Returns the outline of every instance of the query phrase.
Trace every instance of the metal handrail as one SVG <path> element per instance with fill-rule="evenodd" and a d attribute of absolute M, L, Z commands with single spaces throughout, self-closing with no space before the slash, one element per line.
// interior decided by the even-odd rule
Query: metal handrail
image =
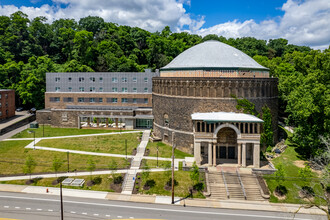
<path fill-rule="evenodd" d="M 245 200 L 247 200 L 245 189 L 242 181 L 239 173 L 238 168 L 236 168 L 236 172 L 241 186 Z"/>
<path fill-rule="evenodd" d="M 223 179 L 226 191 L 228 200 L 230 197 L 229 191 L 227 185 L 226 179 L 224 175 L 224 173 L 222 169 L 222 167 L 219 168 L 221 168 L 221 172 Z"/>

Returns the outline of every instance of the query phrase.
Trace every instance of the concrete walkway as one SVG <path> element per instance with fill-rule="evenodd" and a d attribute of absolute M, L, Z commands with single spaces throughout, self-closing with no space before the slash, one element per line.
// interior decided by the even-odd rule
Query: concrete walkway
<path fill-rule="evenodd" d="M 138 171 L 144 154 L 144 153 L 149 140 L 149 138 L 151 131 L 149 130 L 145 130 L 143 133 L 141 142 L 137 148 L 137 154 L 132 158 L 130 170 L 128 172 L 125 177 L 124 184 L 123 182 L 122 194 L 124 194 L 128 195 L 132 194 L 133 189 L 136 177 L 137 169 Z"/>
<path fill-rule="evenodd" d="M 298 210 L 298 208 L 301 206 L 297 204 L 292 204 L 270 203 L 267 201 L 262 202 L 256 201 L 236 201 L 204 199 L 186 199 L 175 197 L 175 204 L 178 205 L 196 207 L 221 208 L 227 209 L 248 210 L 264 211 L 281 212 L 292 213 Z M 139 195 L 135 194 L 131 195 L 125 195 L 117 193 L 112 193 L 97 191 L 86 190 L 70 189 L 63 188 L 63 196 L 75 197 L 82 198 L 94 198 L 106 200 L 127 201 L 133 202 L 161 204 L 171 204 L 171 197 L 167 196 L 143 195 Z M 0 184 L 0 191 L 13 192 L 25 193 L 29 194 L 50 195 L 59 195 L 60 193 L 59 188 L 50 187 L 30 186 L 14 185 L 4 184 Z M 305 214 L 309 214 L 320 215 L 324 216 L 323 212 L 316 208 L 312 208 L 310 209 L 300 209 L 299 213 Z"/>

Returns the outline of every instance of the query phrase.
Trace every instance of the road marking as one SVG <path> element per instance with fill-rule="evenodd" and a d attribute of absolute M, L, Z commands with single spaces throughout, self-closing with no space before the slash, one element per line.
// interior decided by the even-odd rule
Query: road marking
<path fill-rule="evenodd" d="M 9 206 L 4 206 L 4 208 L 9 208 Z"/>
<path fill-rule="evenodd" d="M 87 215 L 87 213 L 82 213 L 83 215 Z"/>
<path fill-rule="evenodd" d="M 42 209 L 38 209 L 40 208 L 36 209 L 38 211 L 42 211 Z"/>
<path fill-rule="evenodd" d="M 26 210 L 31 210 L 31 208 L 26 208 Z"/>
<path fill-rule="evenodd" d="M 130 219 L 134 219 L 134 217 L 129 217 Z"/>
<path fill-rule="evenodd" d="M 53 212 L 53 210 L 52 209 L 48 209 L 49 212 Z"/>
<path fill-rule="evenodd" d="M 122 218 L 122 216 L 117 216 L 117 218 Z"/>
<path fill-rule="evenodd" d="M 20 207 L 15 207 L 15 209 L 20 209 Z"/>
<path fill-rule="evenodd" d="M 111 215 L 104 215 L 107 217 L 111 217 Z"/>
<path fill-rule="evenodd" d="M 63 202 L 65 203 L 80 204 L 107 207 L 116 207 L 121 208 L 138 209 L 155 211 L 174 212 L 187 213 L 202 214 L 228 216 L 252 217 L 261 218 L 282 219 L 287 219 L 291 217 L 279 216 L 264 215 L 248 214 L 229 213 L 219 212 L 196 211 L 172 209 L 173 208 L 171 205 L 170 209 L 161 208 L 143 207 L 136 206 L 120 205 L 109 204 L 95 203 L 72 201 L 68 200 Z M 31 198 L 15 196 L 0 196 L 0 198 L 9 198 L 27 200 L 36 200 L 41 201 L 58 202 L 58 200 L 52 199 L 35 198 Z M 313 219 L 301 218 L 294 218 L 297 220 L 311 220 Z M 254 210 L 241 210 L 244 211 L 256 211 Z M 278 214 L 278 212 L 273 211 L 274 214 Z"/>
<path fill-rule="evenodd" d="M 77 212 L 72 211 L 69 213 L 75 214 Z"/>
<path fill-rule="evenodd" d="M 95 216 L 99 216 L 99 214 L 92 214 Z"/>

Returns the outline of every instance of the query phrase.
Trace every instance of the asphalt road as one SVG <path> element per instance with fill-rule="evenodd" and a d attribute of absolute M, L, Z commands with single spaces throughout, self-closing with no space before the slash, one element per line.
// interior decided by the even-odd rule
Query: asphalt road
<path fill-rule="evenodd" d="M 219 219 L 238 220 L 287 219 L 292 219 L 292 214 L 286 213 L 258 211 L 232 210 L 228 209 L 220 209 L 193 207 L 186 207 L 175 205 L 166 205 L 126 202 L 102 200 L 98 199 L 89 199 L 68 197 L 64 197 L 64 220 L 89 219 L 157 219 L 180 220 L 204 220 Z M 60 220 L 60 202 L 58 196 L 46 195 L 39 195 L 19 193 L 0 192 L 0 218 L 32 220 L 56 220 Z M 304 215 L 298 214 L 295 219 L 301 220 L 304 219 L 327 219 L 323 216 Z"/>

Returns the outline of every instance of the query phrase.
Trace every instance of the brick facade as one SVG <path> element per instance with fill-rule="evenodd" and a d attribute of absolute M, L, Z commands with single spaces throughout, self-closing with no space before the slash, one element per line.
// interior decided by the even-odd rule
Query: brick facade
<path fill-rule="evenodd" d="M 13 90 L 0 90 L 0 121 L 11 117 L 14 116 L 15 116 L 15 91 Z"/>

